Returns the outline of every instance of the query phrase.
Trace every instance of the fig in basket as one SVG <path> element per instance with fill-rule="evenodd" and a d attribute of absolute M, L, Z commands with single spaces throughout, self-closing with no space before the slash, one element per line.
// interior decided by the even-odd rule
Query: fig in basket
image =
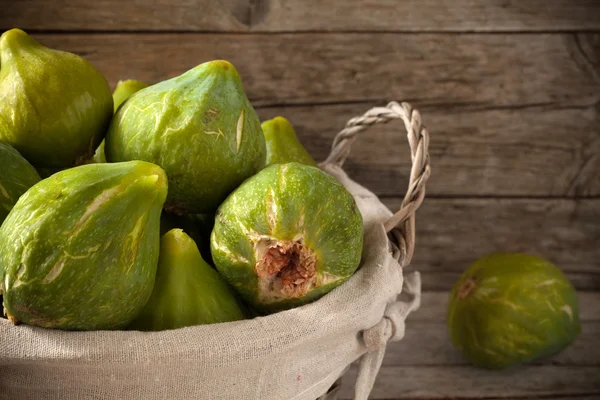
<path fill-rule="evenodd" d="M 279 163 L 296 162 L 317 167 L 317 164 L 300 142 L 293 127 L 289 121 L 283 117 L 279 116 L 269 120 L 262 122 L 262 128 L 265 138 L 267 149 L 266 164 L 270 165 Z"/>
<path fill-rule="evenodd" d="M 188 214 L 184 216 L 185 219 L 193 224 L 192 232 L 198 232 L 199 239 L 191 235 L 196 242 L 203 257 L 205 261 L 212 265 L 212 258 L 210 250 L 210 236 L 214 226 L 215 214 L 213 213 L 208 213 L 206 214 Z"/>
<path fill-rule="evenodd" d="M 128 328 L 145 331 L 158 331 L 198 325 L 233 321 L 247 318 L 245 308 L 238 298 L 236 293 L 216 271 L 204 261 L 194 241 L 180 229 L 172 229 L 163 235 L 161 239 L 159 260 L 156 280 L 152 295 L 141 313 Z"/>
<path fill-rule="evenodd" d="M 171 213 L 205 213 L 214 212 L 220 203 L 243 181 L 264 167 L 266 149 L 259 119 L 244 92 L 241 80 L 234 66 L 226 61 L 217 60 L 201 64 L 177 77 L 159 83 L 142 90 L 134 95 L 119 108 L 112 121 L 106 138 L 105 149 L 106 158 L 110 162 L 139 159 L 155 163 L 165 169 L 170 185 L 166 208 Z"/>
<path fill-rule="evenodd" d="M 363 243 L 363 229 L 362 218 L 352 195 L 333 177 L 318 168 L 293 162 L 271 165 L 247 180 L 229 196 L 217 211 L 214 228 L 211 237 L 211 251 L 216 268 L 256 311 L 266 313 L 295 307 L 317 299 L 345 281 L 358 267 L 361 259 Z"/>
<path fill-rule="evenodd" d="M 517 253 L 498 253 L 488 255 L 478 260 L 469 267 L 455 284 L 451 294 L 447 321 L 453 345 L 474 365 L 492 369 L 501 369 L 527 362 L 556 353 L 568 346 L 580 333 L 580 326 L 577 295 L 573 287 L 560 270 L 548 261 L 535 256 Z"/>
<path fill-rule="evenodd" d="M 18 151 L 6 143 L 0 142 L 0 226 L 19 198 L 24 193 L 41 179 L 34 167 L 25 159 L 21 155 Z"/>
<path fill-rule="evenodd" d="M 149 86 L 145 83 L 140 81 L 134 80 L 126 80 L 124 81 L 119 81 L 116 86 L 115 90 L 112 95 L 113 99 L 114 108 L 114 112 L 116 112 L 119 106 L 127 99 L 132 95 L 138 91 Z M 98 147 L 95 152 L 92 161 L 98 163 L 105 163 L 106 159 L 104 149 L 105 145 L 105 141 L 103 140 Z"/>
<path fill-rule="evenodd" d="M 135 93 L 149 86 L 145 83 L 137 80 L 128 79 L 130 80 L 120 80 L 117 84 L 113 93 L 114 111 L 115 113 L 121 104 Z"/>
<path fill-rule="evenodd" d="M 5 141 L 14 147 L 35 167 L 55 169 L 67 168 L 92 156 L 105 133 L 113 112 L 113 103 L 110 89 L 106 80 L 90 63 L 75 54 L 54 50 L 43 46 L 21 30 L 13 29 L 4 33 L 0 39 L 0 141 Z"/>
<path fill-rule="evenodd" d="M 161 237 L 168 232 L 174 229 L 181 229 L 195 241 L 199 240 L 201 236 L 200 231 L 193 220 L 189 219 L 184 216 L 180 216 L 175 214 L 168 213 L 163 210 L 161 214 L 160 225 L 160 233 Z"/>
<path fill-rule="evenodd" d="M 0 228 L 0 263 L 5 271 L 2 281 L 5 311 L 13 322 L 67 330 L 94 330 L 123 328 L 135 318 L 147 302 L 153 289 L 158 259 L 160 232 L 160 215 L 167 193 L 166 175 L 160 167 L 147 162 L 134 161 L 114 164 L 89 164 L 61 171 L 39 182 L 22 195 Z"/>

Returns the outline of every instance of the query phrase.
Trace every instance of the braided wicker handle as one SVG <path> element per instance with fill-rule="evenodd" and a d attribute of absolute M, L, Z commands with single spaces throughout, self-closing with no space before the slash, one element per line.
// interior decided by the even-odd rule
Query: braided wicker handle
<path fill-rule="evenodd" d="M 394 240 L 401 253 L 400 264 L 404 266 L 410 263 L 414 251 L 415 235 L 415 213 L 424 199 L 426 183 L 430 175 L 430 167 L 428 150 L 429 142 L 429 134 L 426 128 L 422 125 L 420 113 L 409 104 L 404 102 L 400 104 L 391 101 L 386 107 L 375 107 L 368 111 L 363 116 L 353 118 L 347 122 L 346 127 L 337 134 L 333 142 L 331 152 L 323 164 L 333 164 L 341 167 L 350 153 L 352 143 L 356 140 L 356 135 L 360 132 L 375 124 L 388 122 L 395 119 L 402 119 L 406 129 L 411 152 L 412 165 L 408 189 L 402 202 L 400 210 L 393 215 L 384 225 L 386 230 Z"/>

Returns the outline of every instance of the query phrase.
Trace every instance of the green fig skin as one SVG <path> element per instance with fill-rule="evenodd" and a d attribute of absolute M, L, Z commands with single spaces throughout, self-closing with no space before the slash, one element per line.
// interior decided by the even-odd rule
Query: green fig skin
<path fill-rule="evenodd" d="M 89 62 L 74 54 L 47 48 L 18 28 L 4 32 L 0 39 L 0 141 L 4 141 L 15 147 L 34 167 L 53 168 L 66 168 L 71 167 L 91 157 L 104 136 L 113 112 L 113 101 L 107 81 Z"/>
<path fill-rule="evenodd" d="M 15 149 L 6 143 L 0 142 L 0 226 L 21 195 L 27 191 L 32 186 L 41 180 L 40 176 L 32 165 Z M 2 276 L 0 271 L 0 277 Z"/>
<path fill-rule="evenodd" d="M 246 304 L 261 313 L 271 313 L 302 305 L 319 298 L 349 278 L 359 266 L 362 254 L 363 240 L 363 230 L 362 217 L 352 196 L 335 178 L 315 167 L 292 163 L 270 165 L 247 180 L 226 199 L 217 211 L 214 228 L 211 235 L 211 251 L 214 263 L 220 274 L 239 292 Z"/>
<path fill-rule="evenodd" d="M 289 121 L 283 117 L 279 116 L 270 120 L 264 121 L 261 126 L 265 137 L 267 151 L 266 160 L 266 165 L 294 162 L 316 167 L 317 164 L 300 142 L 293 127 Z"/>
<path fill-rule="evenodd" d="M 143 82 L 136 80 L 129 79 L 131 80 L 121 80 L 118 82 L 112 95 L 113 99 L 114 107 L 115 114 L 121 104 L 135 93 L 149 86 L 149 85 Z"/>
<path fill-rule="evenodd" d="M 182 229 L 173 229 L 162 235 L 156 281 L 152 295 L 141 313 L 127 329 L 149 331 L 158 331 L 174 329 L 190 326 L 219 323 L 247 319 L 247 312 L 234 291 L 217 272 L 203 260 L 195 243 Z"/>
<path fill-rule="evenodd" d="M 226 61 L 218 60 L 201 64 L 177 77 L 159 83 L 139 91 L 121 105 L 112 121 L 106 137 L 105 152 L 108 163 L 137 159 L 159 164 L 166 172 L 170 182 L 169 195 L 165 207 L 167 211 L 179 214 L 213 213 L 221 202 L 242 182 L 264 167 L 266 150 L 265 143 L 259 120 L 243 89 L 241 79 L 234 67 Z"/>
<path fill-rule="evenodd" d="M 138 91 L 149 86 L 143 82 L 135 80 L 126 80 L 124 81 L 119 81 L 116 86 L 115 90 L 112 95 L 114 107 L 114 112 L 116 112 L 121 104 L 132 95 Z M 96 150 L 91 161 L 97 163 L 107 163 L 104 148 L 105 146 L 105 141 L 104 138 Z"/>
<path fill-rule="evenodd" d="M 95 152 L 92 158 L 91 162 L 96 163 L 105 163 L 107 162 L 104 149 L 105 145 L 105 140 L 103 140 L 98 147 Z"/>
<path fill-rule="evenodd" d="M 160 167 L 147 162 L 133 161 L 113 164 L 89 164 L 61 171 L 39 182 L 22 195 L 0 228 L 0 264 L 4 269 L 3 285 L 4 307 L 11 322 L 67 330 L 106 330 L 123 328 L 137 316 L 150 297 L 154 284 L 158 259 L 160 232 L 160 215 L 167 193 L 167 176 Z"/>
<path fill-rule="evenodd" d="M 569 345 L 581 333 L 578 298 L 575 289 L 558 268 L 546 260 L 535 256 L 519 253 L 494 253 L 481 258 L 472 264 L 461 276 L 451 291 L 447 322 L 452 343 L 470 363 L 478 367 L 497 370 L 511 367 L 555 354 Z"/>

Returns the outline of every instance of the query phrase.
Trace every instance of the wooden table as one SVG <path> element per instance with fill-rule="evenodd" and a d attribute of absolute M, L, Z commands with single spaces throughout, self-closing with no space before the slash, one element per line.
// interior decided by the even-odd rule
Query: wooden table
<path fill-rule="evenodd" d="M 23 28 L 46 45 L 81 54 L 105 74 L 113 88 L 118 79 L 134 78 L 153 83 L 179 74 L 204 61 L 219 58 L 230 60 L 239 70 L 247 92 L 262 119 L 283 115 L 292 122 L 309 151 L 319 160 L 325 158 L 334 135 L 348 119 L 391 100 L 407 100 L 420 110 L 431 135 L 432 174 L 426 200 L 417 216 L 417 249 L 410 269 L 422 272 L 424 291 L 422 308 L 408 320 L 405 340 L 390 345 L 372 395 L 373 399 L 470 398 L 600 399 L 600 0 L 426 0 L 268 0 L 161 0 L 142 2 L 85 0 L 25 1 L 0 0 L 0 28 Z M 471 368 L 450 345 L 445 325 L 446 294 L 458 276 L 474 259 L 492 251 L 523 251 L 544 256 L 561 267 L 579 291 L 584 332 L 572 346 L 556 357 L 502 373 Z M 351 176 L 378 194 L 392 210 L 398 207 L 406 187 L 410 160 L 402 126 L 391 124 L 373 129 L 361 140 L 345 167 Z M 341 397 L 351 398 L 350 379 L 346 379 Z"/>

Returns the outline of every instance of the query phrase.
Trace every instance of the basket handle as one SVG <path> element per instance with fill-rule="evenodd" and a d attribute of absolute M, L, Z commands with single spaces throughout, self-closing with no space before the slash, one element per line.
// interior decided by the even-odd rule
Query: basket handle
<path fill-rule="evenodd" d="M 395 119 L 400 119 L 404 122 L 411 151 L 411 158 L 412 164 L 408 189 L 403 199 L 400 209 L 384 223 L 384 227 L 393 239 L 401 252 L 400 264 L 404 266 L 410 263 L 414 251 L 415 235 L 415 213 L 423 201 L 425 194 L 425 187 L 430 175 L 430 163 L 428 151 L 429 143 L 429 134 L 426 128 L 422 125 L 420 113 L 408 103 L 391 102 L 385 107 L 374 107 L 361 116 L 350 119 L 346 124 L 345 128 L 336 135 L 332 145 L 331 152 L 323 164 L 332 164 L 342 167 L 350 152 L 352 144 L 356 139 L 356 135 L 374 124 L 385 123 Z"/>

